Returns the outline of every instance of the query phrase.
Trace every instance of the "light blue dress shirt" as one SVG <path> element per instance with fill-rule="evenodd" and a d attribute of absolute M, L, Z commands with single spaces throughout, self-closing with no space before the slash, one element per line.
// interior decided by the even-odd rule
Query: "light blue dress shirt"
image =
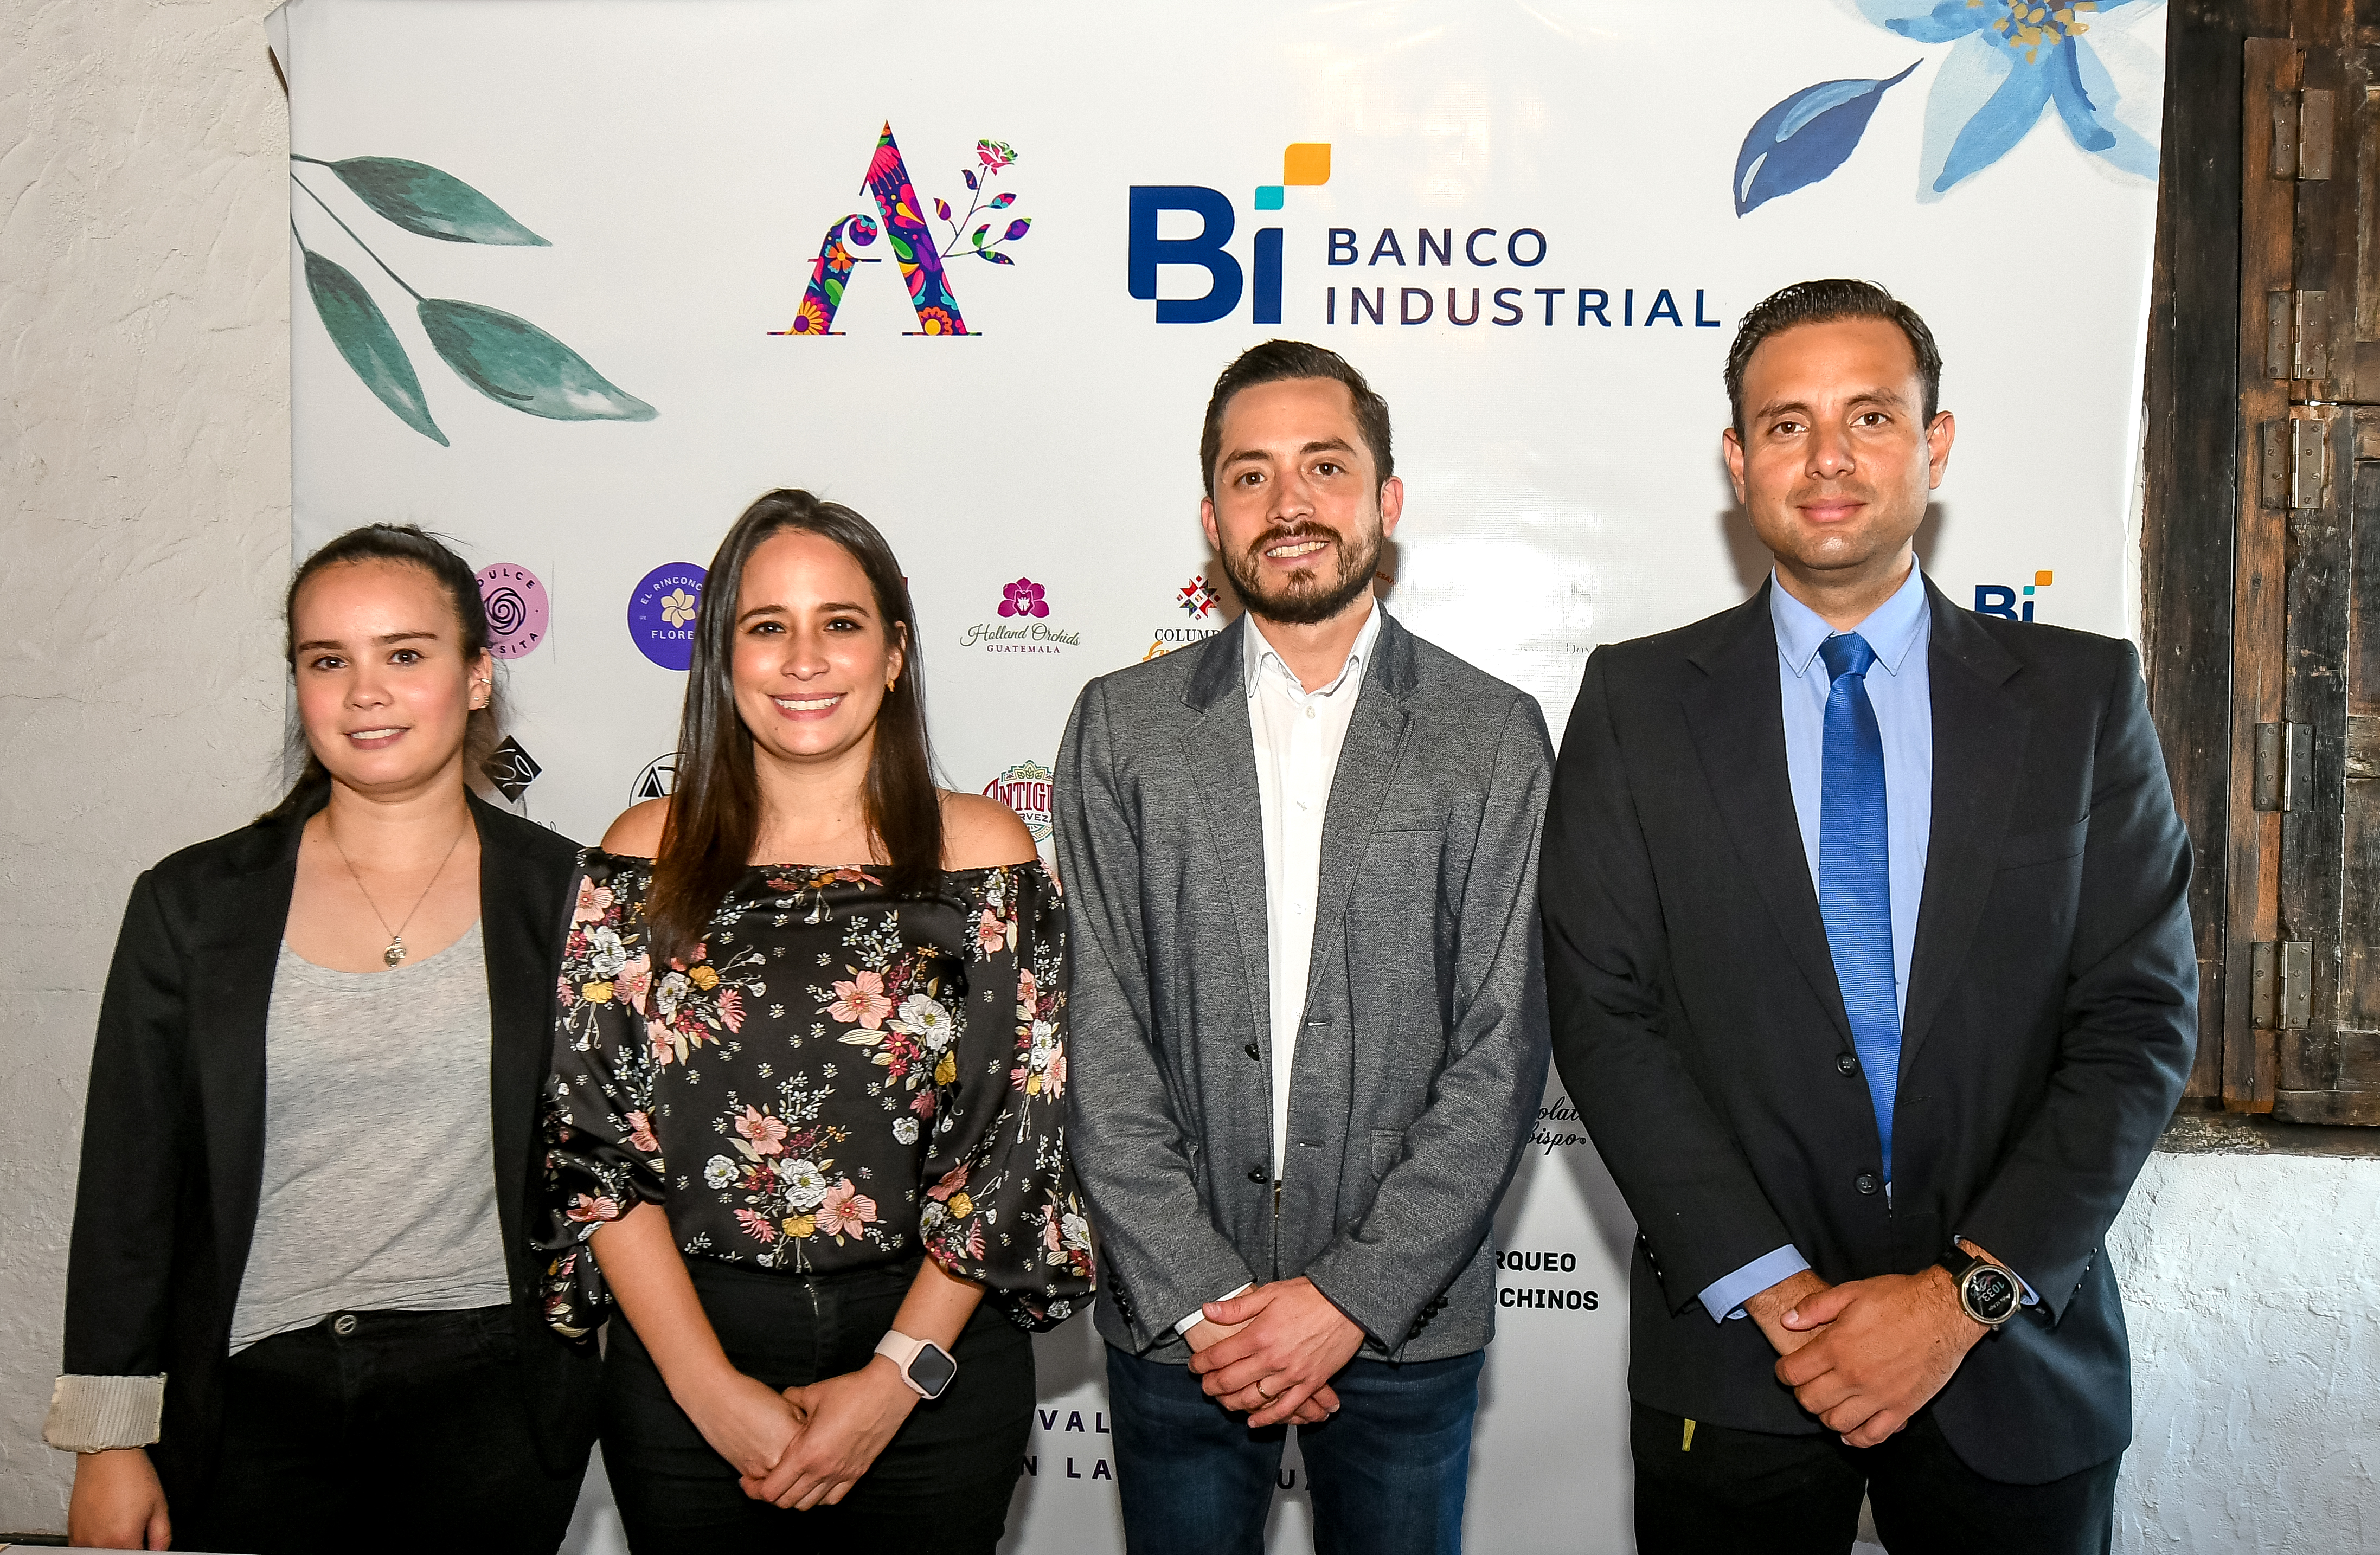
<path fill-rule="evenodd" d="M 1869 673 L 1865 684 L 1883 745 L 1889 841 L 1888 879 L 1896 999 L 1903 1016 L 1930 834 L 1933 756 L 1929 667 L 1930 610 L 1921 568 L 1912 565 L 1904 584 L 1855 628 L 1874 650 L 1882 674 Z M 1824 716 L 1832 682 L 1817 654 L 1834 627 L 1791 594 L 1772 573 L 1769 602 L 1777 639 L 1788 773 L 1813 891 L 1818 879 L 1824 759 Z M 1810 1266 L 1799 1250 L 1788 1244 L 1714 1282 L 1701 1293 L 1701 1303 L 1715 1319 L 1743 1317 L 1742 1301 Z"/>

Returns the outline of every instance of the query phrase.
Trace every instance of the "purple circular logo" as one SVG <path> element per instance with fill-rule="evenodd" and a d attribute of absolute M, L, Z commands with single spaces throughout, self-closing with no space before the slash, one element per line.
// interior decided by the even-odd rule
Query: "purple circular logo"
<path fill-rule="evenodd" d="M 638 649 L 651 662 L 667 669 L 685 671 L 689 667 L 696 621 L 706 569 L 693 563 L 680 562 L 663 565 L 648 574 L 632 592 L 626 613 L 629 633 Z"/>
<path fill-rule="evenodd" d="M 526 568 L 511 564 L 493 564 L 478 573 L 478 583 L 490 626 L 490 653 L 500 659 L 515 659 L 528 654 L 542 642 L 549 622 L 548 593 L 539 578 Z"/>

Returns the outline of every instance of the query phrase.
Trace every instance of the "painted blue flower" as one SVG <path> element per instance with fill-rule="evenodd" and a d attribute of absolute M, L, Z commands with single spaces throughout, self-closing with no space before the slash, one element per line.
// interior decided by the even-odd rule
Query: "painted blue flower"
<path fill-rule="evenodd" d="M 2157 146 L 2126 120 L 2154 125 L 2157 103 L 2129 102 L 2098 49 L 2085 40 L 2095 15 L 2137 3 L 2129 0 L 1855 0 L 1864 18 L 1916 43 L 1956 43 L 1934 79 L 1926 108 L 1919 199 L 1932 202 L 2017 146 L 2053 103 L 2073 143 L 2118 168 L 2153 180 L 2159 162 Z M 2154 92 L 2154 76 L 2142 91 Z"/>

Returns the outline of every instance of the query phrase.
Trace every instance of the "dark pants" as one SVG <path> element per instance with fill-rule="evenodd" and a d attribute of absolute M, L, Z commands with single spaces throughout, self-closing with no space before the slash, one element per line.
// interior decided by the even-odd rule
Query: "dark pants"
<path fill-rule="evenodd" d="M 1854 1543 L 1863 1493 L 1869 1500 L 1879 1538 L 1896 1555 L 2107 1555 L 2112 1537 L 2113 1495 L 2119 1458 L 2040 1486 L 1989 1481 L 1963 1464 L 1944 1438 L 1929 1409 L 1921 1410 L 1902 1430 L 1873 1449 L 1849 1449 L 1832 1433 L 1773 1436 L 1696 1422 L 1689 1443 L 1683 1419 L 1637 1403 L 1633 1406 L 1632 1448 L 1635 1469 L 1635 1524 L 1639 1555 L 1727 1555 L 1755 1547 L 1766 1555 L 1844 1555 Z"/>
<path fill-rule="evenodd" d="M 1451 1555 L 1462 1547 L 1462 1523 L 1483 1351 L 1444 1360 L 1398 1365 L 1357 1358 L 1332 1379 L 1342 1410 L 1322 1425 L 1297 1428 L 1311 1490 L 1318 1555 Z M 1288 1427 L 1255 1429 L 1206 1394 L 1188 1367 L 1146 1360 L 1109 1346 L 1107 1355 L 1119 1494 L 1130 1555 L 1260 1555 Z"/>
<path fill-rule="evenodd" d="M 197 1503 L 169 1505 L 176 1548 L 247 1554 L 462 1548 L 554 1551 L 568 1529 L 585 1464 L 560 1476 L 543 1468 L 531 1432 L 512 1309 L 494 1306 L 458 1312 L 370 1311 L 346 1314 L 260 1342 L 228 1359 L 224 1376 L 219 1468 Z"/>
<path fill-rule="evenodd" d="M 649 1354 L 625 1319 L 612 1323 L 604 1373 L 603 1461 L 634 1555 L 702 1555 L 729 1551 L 866 1551 L 869 1555 L 992 1555 L 1002 1533 L 1028 1440 L 1036 1390 L 1030 1339 L 988 1304 L 980 1305 L 953 1351 L 958 1372 L 941 1400 L 920 1402 L 869 1470 L 840 1503 L 799 1512 L 746 1497 L 735 1468 L 714 1452 L 670 1395 Z M 800 1386 L 862 1368 L 890 1327 L 917 1271 L 917 1263 L 827 1276 L 793 1276 L 698 1258 L 687 1261 L 700 1301 L 732 1364 L 774 1389 Z"/>

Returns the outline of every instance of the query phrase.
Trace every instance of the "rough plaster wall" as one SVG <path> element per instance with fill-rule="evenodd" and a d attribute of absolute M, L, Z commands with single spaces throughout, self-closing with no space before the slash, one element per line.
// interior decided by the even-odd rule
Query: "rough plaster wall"
<path fill-rule="evenodd" d="M 260 808 L 277 748 L 283 692 L 273 619 L 287 564 L 287 270 L 283 176 L 286 118 L 259 24 L 270 0 L 17 0 L 0 10 L 0 336 L 6 520 L 0 549 L 0 1530 L 62 1529 L 70 1461 L 39 1442 L 39 1425 L 58 1360 L 64 1266 L 93 1016 L 125 895 L 139 869 L 176 847 L 233 827 Z"/>
<path fill-rule="evenodd" d="M 2118 1493 L 2118 1550 L 2127 1555 L 2245 1551 L 2318 1555 L 2380 1550 L 2380 1160 L 2185 1154 L 2153 1158 L 2109 1238 L 2126 1298 L 2134 1355 L 2135 1439 Z"/>

